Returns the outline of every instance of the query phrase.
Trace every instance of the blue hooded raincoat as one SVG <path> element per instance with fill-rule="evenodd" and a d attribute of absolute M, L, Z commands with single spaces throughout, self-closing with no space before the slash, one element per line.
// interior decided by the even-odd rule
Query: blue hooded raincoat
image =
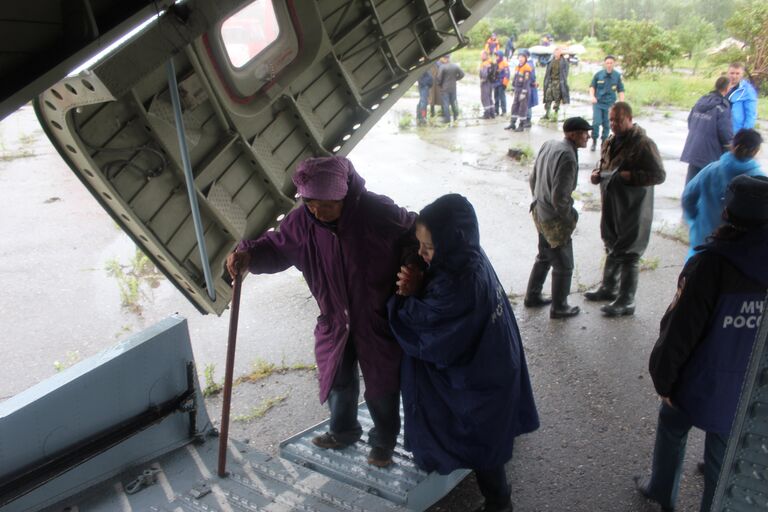
<path fill-rule="evenodd" d="M 404 352 L 401 374 L 406 446 L 413 452 L 416 463 L 425 470 L 446 474 L 458 468 L 489 469 L 501 466 L 511 458 L 514 437 L 538 429 L 539 423 L 519 331 L 507 297 L 489 261 L 480 247 L 477 220 L 471 204 L 461 195 L 451 194 L 440 198 L 422 210 L 419 220 L 431 231 L 435 254 L 427 273 L 425 288 L 419 296 L 394 297 L 388 302 L 391 329 Z"/>
<path fill-rule="evenodd" d="M 764 175 L 757 162 L 753 158 L 743 161 L 736 158 L 730 151 L 721 156 L 719 160 L 711 163 L 702 169 L 686 186 L 684 190 L 682 200 L 684 216 L 689 226 L 690 249 L 687 258 L 694 255 L 697 247 L 705 243 L 706 238 L 718 227 L 722 224 L 722 212 L 724 204 L 724 196 L 729 182 L 735 177 L 742 174 L 753 176 Z"/>

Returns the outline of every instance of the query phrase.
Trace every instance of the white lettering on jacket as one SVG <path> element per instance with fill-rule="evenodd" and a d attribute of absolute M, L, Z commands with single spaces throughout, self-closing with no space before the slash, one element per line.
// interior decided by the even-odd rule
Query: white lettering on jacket
<path fill-rule="evenodd" d="M 762 300 L 758 301 L 743 301 L 738 315 L 724 315 L 722 329 L 732 328 L 739 329 L 745 328 L 750 329 L 755 329 L 759 326 L 764 305 Z"/>

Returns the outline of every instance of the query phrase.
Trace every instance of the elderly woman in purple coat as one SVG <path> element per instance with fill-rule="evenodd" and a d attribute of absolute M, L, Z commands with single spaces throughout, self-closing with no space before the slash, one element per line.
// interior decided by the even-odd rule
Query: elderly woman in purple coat
<path fill-rule="evenodd" d="M 399 374 L 401 350 L 394 340 L 387 321 L 386 302 L 394 291 L 393 277 L 397 273 L 404 250 L 410 247 L 415 251 L 416 242 L 413 232 L 414 214 L 398 206 L 390 198 L 369 192 L 349 160 L 343 157 L 310 158 L 299 165 L 292 179 L 304 204 L 290 212 L 275 231 L 268 232 L 255 240 L 243 240 L 228 258 L 227 267 L 231 275 L 248 270 L 252 273 L 276 273 L 294 266 L 302 272 L 320 310 L 315 331 L 315 352 L 319 375 L 320 402 L 328 402 L 331 416 L 329 432 L 314 438 L 312 443 L 324 449 L 343 449 L 361 439 L 362 428 L 357 419 L 359 388 L 358 362 L 365 382 L 365 397 L 374 425 L 369 434 L 369 463 L 381 467 L 390 465 L 400 427 L 399 404 Z"/>

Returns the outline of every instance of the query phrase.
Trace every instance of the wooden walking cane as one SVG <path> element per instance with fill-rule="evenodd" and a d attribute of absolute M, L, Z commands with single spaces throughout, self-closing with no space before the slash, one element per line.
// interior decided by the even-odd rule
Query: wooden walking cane
<path fill-rule="evenodd" d="M 239 314 L 241 286 L 242 277 L 238 267 L 233 283 L 232 302 L 229 329 L 225 378 L 223 392 L 222 414 L 219 444 L 218 473 L 219 477 L 227 477 L 226 467 L 228 436 L 230 413 L 230 406 L 233 382 L 234 365 L 236 340 Z"/>

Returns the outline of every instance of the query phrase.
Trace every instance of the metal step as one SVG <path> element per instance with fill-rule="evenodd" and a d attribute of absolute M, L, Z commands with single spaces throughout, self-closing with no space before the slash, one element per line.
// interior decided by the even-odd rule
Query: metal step
<path fill-rule="evenodd" d="M 329 420 L 326 420 L 280 443 L 280 456 L 286 459 L 307 468 L 403 506 L 412 511 L 423 511 L 443 497 L 469 474 L 470 470 L 458 470 L 448 475 L 428 474 L 417 467 L 411 454 L 403 448 L 403 437 L 399 436 L 393 459 L 394 464 L 386 468 L 378 468 L 367 463 L 367 456 L 371 446 L 362 441 L 341 450 L 322 450 L 312 444 L 311 439 L 328 431 Z M 365 433 L 372 428 L 373 424 L 366 403 L 361 403 L 358 409 L 358 418 Z"/>
<path fill-rule="evenodd" d="M 46 512 L 86 512 L 142 511 L 159 512 L 227 512 L 244 511 L 283 512 L 292 511 L 315 512 L 404 512 L 405 508 L 375 495 L 347 485 L 319 473 L 284 460 L 251 449 L 239 441 L 230 441 L 227 468 L 229 475 L 223 479 L 217 476 L 218 443 L 214 437 L 201 445 L 190 444 L 145 465 L 132 469 L 89 490 L 45 509 Z"/>

